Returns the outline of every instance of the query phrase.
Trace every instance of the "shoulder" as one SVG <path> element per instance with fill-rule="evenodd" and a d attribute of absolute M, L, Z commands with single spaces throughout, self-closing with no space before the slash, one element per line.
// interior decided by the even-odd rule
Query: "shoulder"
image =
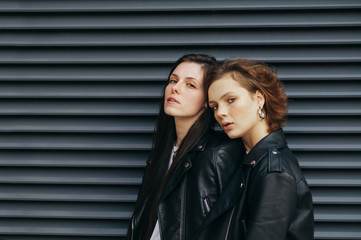
<path fill-rule="evenodd" d="M 204 157 L 208 163 L 214 166 L 226 164 L 233 165 L 237 165 L 240 163 L 245 151 L 244 145 L 240 139 L 230 139 L 225 133 L 211 130 L 213 131 L 209 132 L 208 141 L 203 150 L 199 153 L 198 157 L 204 160 Z"/>
<path fill-rule="evenodd" d="M 282 158 L 282 166 L 284 170 L 293 176 L 294 176 L 295 180 L 298 182 L 303 179 L 305 181 L 301 168 L 297 159 L 290 149 L 289 150 L 288 146 L 284 148 L 280 150 L 280 151 Z"/>
<path fill-rule="evenodd" d="M 209 132 L 209 138 L 208 142 L 206 146 L 206 149 L 210 151 L 236 151 L 238 152 L 243 150 L 244 146 L 241 140 L 242 139 L 230 139 L 224 132 L 216 131 L 213 130 Z"/>
<path fill-rule="evenodd" d="M 270 175 L 282 175 L 286 179 L 293 180 L 291 181 L 297 182 L 303 178 L 302 172 L 297 159 L 287 146 L 286 146 L 279 149 L 275 148 L 269 148 L 267 152 L 262 158 L 258 165 L 255 167 L 253 176 L 256 175 L 259 180 L 266 177 Z"/>

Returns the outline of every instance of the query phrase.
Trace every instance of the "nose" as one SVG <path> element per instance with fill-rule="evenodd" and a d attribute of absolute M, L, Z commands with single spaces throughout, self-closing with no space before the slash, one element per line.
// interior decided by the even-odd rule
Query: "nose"
<path fill-rule="evenodd" d="M 223 117 L 227 116 L 227 111 L 226 107 L 225 107 L 221 105 L 219 105 L 217 111 L 216 110 L 215 115 L 219 118 L 223 118 Z"/>
<path fill-rule="evenodd" d="M 180 86 L 178 82 L 177 83 L 173 85 L 172 90 L 173 94 L 174 93 L 180 94 L 181 90 L 180 92 Z"/>

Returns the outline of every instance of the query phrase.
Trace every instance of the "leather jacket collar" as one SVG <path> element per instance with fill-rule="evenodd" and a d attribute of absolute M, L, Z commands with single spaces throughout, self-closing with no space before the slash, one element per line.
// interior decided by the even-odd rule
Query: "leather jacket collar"
<path fill-rule="evenodd" d="M 204 134 L 206 135 L 202 137 L 198 142 L 190 151 L 190 152 L 197 151 L 203 151 L 208 143 L 211 137 L 215 135 L 213 130 L 210 130 L 210 134 Z"/>
<path fill-rule="evenodd" d="M 179 166 L 174 169 L 171 176 L 169 177 L 168 182 L 164 189 L 162 194 L 161 199 L 163 199 L 176 187 L 178 183 L 182 178 L 185 173 L 190 170 L 192 166 L 192 162 L 189 156 L 189 154 L 187 154 L 179 165 Z M 211 137 L 215 135 L 215 133 L 212 129 L 209 134 L 205 134 L 197 144 L 189 151 L 189 153 L 197 151 L 203 151 L 211 138 Z"/>
<path fill-rule="evenodd" d="M 285 146 L 287 146 L 287 142 L 286 140 L 282 129 L 278 129 L 277 131 L 271 133 L 258 142 L 251 150 L 244 160 L 243 163 L 245 165 L 256 166 L 263 157 L 267 154 L 269 149 L 272 148 L 279 149 Z"/>

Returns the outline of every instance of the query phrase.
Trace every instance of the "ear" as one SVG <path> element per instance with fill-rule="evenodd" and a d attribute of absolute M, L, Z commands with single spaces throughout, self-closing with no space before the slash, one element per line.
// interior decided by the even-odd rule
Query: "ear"
<path fill-rule="evenodd" d="M 263 108 L 265 101 L 265 99 L 263 93 L 261 93 L 258 89 L 255 94 L 255 100 L 258 106 L 262 108 Z"/>

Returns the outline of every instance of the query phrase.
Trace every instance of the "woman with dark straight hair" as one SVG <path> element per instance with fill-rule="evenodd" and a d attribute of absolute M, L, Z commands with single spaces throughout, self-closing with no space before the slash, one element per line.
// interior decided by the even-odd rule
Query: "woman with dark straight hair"
<path fill-rule="evenodd" d="M 224 191 L 221 198 L 214 204 L 213 211 L 221 206 L 220 210 L 211 212 L 205 221 L 210 231 L 203 231 L 196 237 L 201 239 L 256 240 L 312 240 L 314 226 L 312 196 L 297 160 L 289 148 L 282 127 L 286 124 L 287 102 L 287 97 L 283 86 L 274 70 L 262 62 L 244 59 L 226 60 L 223 65 L 210 75 L 208 86 L 209 105 L 214 111 L 215 118 L 230 138 L 241 138 L 246 148 L 246 153 L 242 162 L 242 166 Z M 227 231 L 217 228 L 218 221 L 228 221 Z"/>
<path fill-rule="evenodd" d="M 152 151 L 147 163 L 142 184 L 128 231 L 127 239 L 140 240 L 163 240 L 192 239 L 202 224 L 205 217 L 211 210 L 214 203 L 220 195 L 237 168 L 241 161 L 243 145 L 239 140 L 231 140 L 223 133 L 212 130 L 214 123 L 212 110 L 207 106 L 206 95 L 206 84 L 209 74 L 217 65 L 216 59 L 208 55 L 196 54 L 188 54 L 177 60 L 171 69 L 164 91 L 154 135 Z"/>

